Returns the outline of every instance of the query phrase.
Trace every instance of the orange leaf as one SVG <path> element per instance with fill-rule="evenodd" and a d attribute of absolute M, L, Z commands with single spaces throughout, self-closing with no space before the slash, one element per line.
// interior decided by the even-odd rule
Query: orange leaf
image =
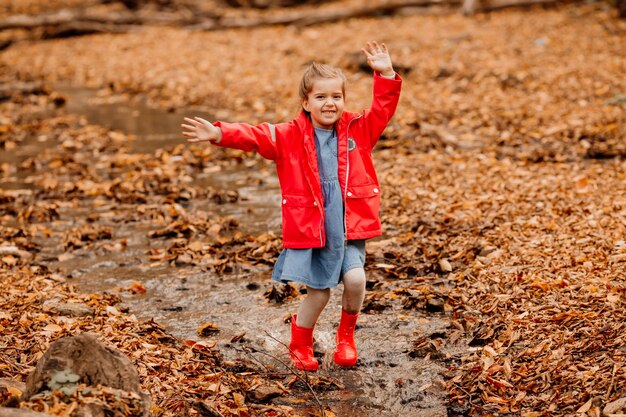
<path fill-rule="evenodd" d="M 137 281 L 133 281 L 127 288 L 127 290 L 132 292 L 135 293 L 140 293 L 142 294 L 146 292 L 146 290 L 142 283 L 141 283 Z"/>
<path fill-rule="evenodd" d="M 210 334 L 215 333 L 220 331 L 219 327 L 212 323 L 206 323 L 198 329 L 198 334 L 201 336 L 206 336 Z"/>
<path fill-rule="evenodd" d="M 233 398 L 236 404 L 240 407 L 244 405 L 245 403 L 245 397 L 239 393 L 233 392 Z"/>
<path fill-rule="evenodd" d="M 497 380 L 487 375 L 486 379 L 489 383 L 499 388 L 512 388 L 515 387 L 511 384 L 505 381 Z"/>

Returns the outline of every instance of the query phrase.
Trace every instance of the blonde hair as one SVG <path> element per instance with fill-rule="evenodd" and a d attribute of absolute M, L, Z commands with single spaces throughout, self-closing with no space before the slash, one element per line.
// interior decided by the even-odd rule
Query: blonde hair
<path fill-rule="evenodd" d="M 299 94 L 301 101 L 307 100 L 308 95 L 312 90 L 314 82 L 319 79 L 330 79 L 337 78 L 342 80 L 342 92 L 345 97 L 345 92 L 346 78 L 342 70 L 327 64 L 313 62 L 305 69 L 300 83 Z"/>

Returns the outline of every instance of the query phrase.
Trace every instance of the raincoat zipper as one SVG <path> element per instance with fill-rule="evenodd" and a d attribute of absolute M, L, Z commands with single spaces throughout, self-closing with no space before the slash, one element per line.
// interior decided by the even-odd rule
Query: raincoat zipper
<path fill-rule="evenodd" d="M 346 148 L 346 171 L 344 191 L 344 244 L 347 244 L 348 239 L 347 238 L 347 196 L 349 173 L 349 165 L 350 139 L 349 132 L 350 124 L 355 120 L 359 119 L 362 115 L 358 115 L 358 116 L 350 120 L 347 125 L 346 132 L 347 137 Z"/>
<path fill-rule="evenodd" d="M 320 247 L 324 247 L 324 243 L 323 239 L 324 235 L 324 226 L 323 224 L 325 215 L 324 211 L 324 207 L 323 202 L 321 205 L 322 217 L 320 221 L 319 227 L 320 243 Z M 307 163 L 312 172 L 316 172 L 311 164 L 310 157 L 311 156 L 307 155 Z M 315 194 L 313 191 L 314 199 L 314 203 L 317 207 L 317 202 L 315 199 Z M 318 173 L 318 180 L 321 185 L 321 179 L 319 179 L 319 171 Z M 312 127 L 311 129 L 314 136 L 314 128 Z"/>

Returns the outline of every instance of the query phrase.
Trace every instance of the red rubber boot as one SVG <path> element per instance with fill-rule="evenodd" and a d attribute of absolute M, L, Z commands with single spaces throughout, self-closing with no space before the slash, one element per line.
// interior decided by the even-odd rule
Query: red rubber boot
<path fill-rule="evenodd" d="M 357 320 L 359 314 L 350 314 L 342 309 L 342 314 L 336 337 L 336 351 L 334 355 L 334 360 L 337 365 L 345 367 L 351 367 L 355 365 L 358 357 L 354 339 L 354 333 Z"/>
<path fill-rule="evenodd" d="M 290 356 L 293 363 L 299 370 L 314 371 L 318 370 L 318 362 L 313 353 L 313 332 L 314 328 L 306 328 L 297 326 L 296 321 L 298 315 L 293 315 L 291 325 L 291 341 L 289 346 L 290 350 Z"/>

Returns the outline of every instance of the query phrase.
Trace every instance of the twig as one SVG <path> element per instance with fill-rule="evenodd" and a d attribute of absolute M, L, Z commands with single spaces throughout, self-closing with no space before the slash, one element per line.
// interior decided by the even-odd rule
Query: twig
<path fill-rule="evenodd" d="M 282 360 L 267 352 L 260 351 L 258 352 L 266 355 L 278 361 L 284 366 L 301 381 L 302 381 L 312 394 L 320 409 L 321 413 L 321 417 L 325 417 L 325 406 L 318 397 L 309 381 L 308 372 L 304 369 L 302 370 L 305 376 L 304 379 L 293 367 L 286 364 Z M 277 342 L 288 349 L 292 356 L 297 358 L 297 357 L 289 346 L 284 343 L 265 331 L 265 334 L 273 340 Z M 298 357 L 298 361 L 303 365 L 301 360 Z"/>
<path fill-rule="evenodd" d="M 269 368 L 262 362 L 257 359 L 252 353 L 256 352 L 259 350 L 247 348 L 249 349 L 247 349 L 244 347 L 243 351 L 249 354 L 249 358 L 250 356 L 259 366 L 263 367 L 268 375 L 276 374 L 277 373 L 273 371 Z"/>
<path fill-rule="evenodd" d="M 605 401 L 608 402 L 610 398 L 610 396 L 614 386 L 614 382 L 615 376 L 617 369 L 617 364 L 614 364 L 613 366 L 611 379 L 609 387 L 605 396 Z"/>
<path fill-rule="evenodd" d="M 468 396 L 468 401 L 471 405 L 472 403 L 472 394 L 465 390 L 460 383 L 455 383 L 456 388 L 460 389 L 460 390 Z"/>
<path fill-rule="evenodd" d="M 264 363 L 259 360 L 251 353 L 255 352 L 259 352 L 260 353 L 265 354 L 267 353 L 256 350 L 250 350 L 244 349 L 244 352 L 247 353 L 250 358 L 256 363 L 266 369 L 267 375 L 275 375 L 279 374 L 270 370 Z M 282 410 L 279 409 L 279 410 L 283 416 L 288 417 L 286 413 Z M 271 357 L 274 359 L 279 361 L 280 362 L 281 361 L 277 358 Z M 270 356 L 272 355 L 266 354 Z"/>
<path fill-rule="evenodd" d="M 265 355 L 277 361 L 285 367 L 289 371 L 287 372 L 294 375 L 302 382 L 303 382 L 312 394 L 321 411 L 321 417 L 325 417 L 325 406 L 317 396 L 312 386 L 309 381 L 307 371 L 304 369 L 305 379 L 297 372 L 298 370 L 289 365 L 279 358 L 267 352 L 255 349 L 254 350 L 244 349 L 244 350 L 254 361 L 265 369 L 268 374 L 276 374 L 276 372 L 271 371 L 266 365 L 255 357 L 252 353 L 255 352 Z M 266 332 L 265 333 L 274 340 L 287 348 L 292 353 L 294 352 L 281 341 Z"/>

